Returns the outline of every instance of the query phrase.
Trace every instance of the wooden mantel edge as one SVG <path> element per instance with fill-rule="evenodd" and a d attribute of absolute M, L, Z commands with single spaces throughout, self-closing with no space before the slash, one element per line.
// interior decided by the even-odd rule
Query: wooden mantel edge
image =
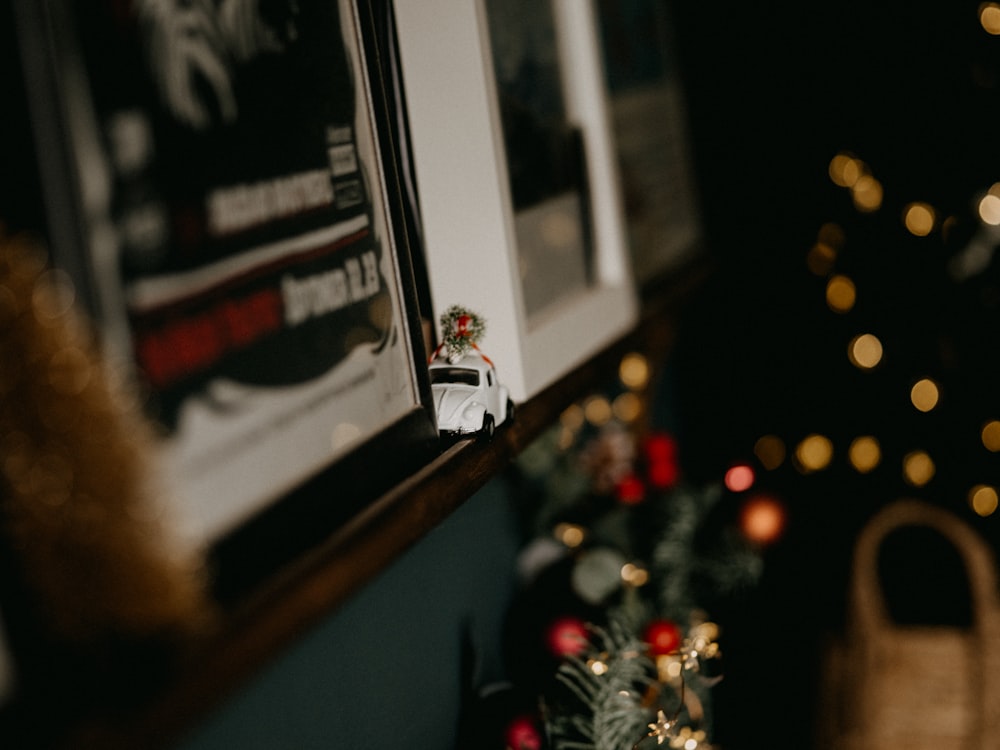
<path fill-rule="evenodd" d="M 153 749 L 169 748 L 304 633 L 329 616 L 449 516 L 488 481 L 502 472 L 516 456 L 557 419 L 564 409 L 609 379 L 624 354 L 635 349 L 664 357 L 672 342 L 676 314 L 712 271 L 706 264 L 698 264 L 671 279 L 669 286 L 644 303 L 642 315 L 635 328 L 526 403 L 518 406 L 515 424 L 498 430 L 492 442 L 467 440 L 455 444 L 358 514 L 317 548 L 285 568 L 226 616 L 217 630 L 183 652 L 176 674 L 139 709 L 126 717 L 89 716 L 72 726 L 59 748 Z"/>

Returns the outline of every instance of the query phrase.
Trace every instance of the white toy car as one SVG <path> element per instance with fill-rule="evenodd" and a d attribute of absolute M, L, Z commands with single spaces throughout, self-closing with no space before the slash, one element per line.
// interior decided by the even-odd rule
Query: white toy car
<path fill-rule="evenodd" d="M 499 382 L 495 369 L 483 356 L 468 354 L 454 364 L 444 357 L 432 360 L 429 364 L 430 379 L 439 432 L 446 437 L 480 434 L 491 438 L 496 427 L 505 423 L 513 417 L 514 407 L 507 388 Z"/>

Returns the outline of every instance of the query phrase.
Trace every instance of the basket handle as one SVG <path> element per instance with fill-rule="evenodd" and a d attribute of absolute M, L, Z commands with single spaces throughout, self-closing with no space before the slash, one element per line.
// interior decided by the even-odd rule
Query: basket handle
<path fill-rule="evenodd" d="M 864 669 L 875 668 L 874 658 L 883 639 L 889 637 L 890 623 L 878 575 L 877 558 L 879 546 L 888 534 L 899 527 L 915 525 L 929 527 L 939 532 L 959 551 L 969 582 L 975 645 L 970 664 L 970 679 L 975 686 L 977 719 L 970 726 L 969 747 L 978 750 L 993 750 L 1000 745 L 1000 614 L 996 564 L 992 550 L 972 528 L 952 513 L 918 500 L 899 500 L 885 507 L 871 518 L 859 535 L 855 546 L 850 597 L 848 626 L 858 657 L 865 662 Z"/>
<path fill-rule="evenodd" d="M 959 552 L 969 581 L 974 628 L 986 635 L 995 625 L 998 611 L 997 572 L 993 553 L 980 536 L 966 523 L 950 512 L 918 500 L 899 500 L 885 507 L 869 520 L 859 535 L 855 547 L 852 574 L 850 610 L 855 620 L 853 624 L 856 630 L 868 635 L 884 632 L 891 625 L 878 573 L 878 553 L 880 545 L 889 533 L 903 526 L 927 526 L 941 533 Z"/>

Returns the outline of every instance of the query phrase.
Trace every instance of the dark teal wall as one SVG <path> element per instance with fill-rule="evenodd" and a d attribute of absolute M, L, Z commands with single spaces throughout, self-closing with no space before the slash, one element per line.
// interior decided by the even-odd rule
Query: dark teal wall
<path fill-rule="evenodd" d="M 326 621 L 285 652 L 179 745 L 180 750 L 313 750 L 412 748 L 416 750 L 446 750 L 453 747 L 463 688 L 463 643 L 472 643 L 477 656 L 472 681 L 476 687 L 502 678 L 500 646 L 504 614 L 513 589 L 518 538 L 515 517 L 501 479 L 494 480 Z"/>

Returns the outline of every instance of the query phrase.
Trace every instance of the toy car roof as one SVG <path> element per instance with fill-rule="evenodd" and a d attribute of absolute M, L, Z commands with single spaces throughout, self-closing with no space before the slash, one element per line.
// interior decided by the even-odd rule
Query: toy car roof
<path fill-rule="evenodd" d="M 436 368 L 454 367 L 475 369 L 484 372 L 492 368 L 492 364 L 481 355 L 474 353 L 463 355 L 463 358 L 454 363 L 448 360 L 447 356 L 440 356 L 436 358 L 429 363 L 429 367 Z"/>

